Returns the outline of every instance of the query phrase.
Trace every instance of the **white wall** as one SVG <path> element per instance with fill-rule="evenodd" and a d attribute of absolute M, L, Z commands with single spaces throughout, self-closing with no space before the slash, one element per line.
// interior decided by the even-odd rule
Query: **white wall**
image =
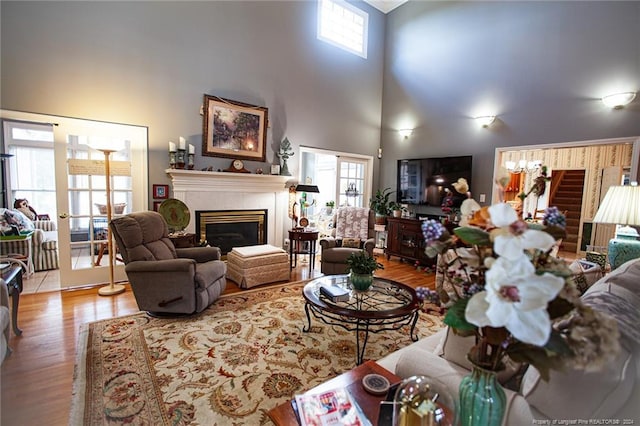
<path fill-rule="evenodd" d="M 373 155 L 379 146 L 382 96 L 384 15 L 361 1 L 356 4 L 369 13 L 369 55 L 365 60 L 316 39 L 316 3 L 311 1 L 99 2 L 62 2 L 58 1 L 22 2 L 1 1 L 0 5 L 1 25 L 1 108 L 135 124 L 149 127 L 150 183 L 169 183 L 163 171 L 168 165 L 167 151 L 168 141 L 183 136 L 196 146 L 195 169 L 212 166 L 214 170 L 227 168 L 231 160 L 201 156 L 202 117 L 198 113 L 205 93 L 269 108 L 270 126 L 267 137 L 267 161 L 263 163 L 245 161 L 246 167 L 253 171 L 259 167 L 269 171 L 269 165 L 278 162 L 274 154 L 283 138 L 287 136 L 297 150 L 300 145 Z M 288 162 L 293 174 L 297 171 L 298 156 Z"/>

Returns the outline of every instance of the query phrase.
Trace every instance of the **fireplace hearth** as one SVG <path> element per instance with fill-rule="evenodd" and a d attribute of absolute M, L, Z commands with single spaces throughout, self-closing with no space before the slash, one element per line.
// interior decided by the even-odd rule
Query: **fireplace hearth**
<path fill-rule="evenodd" d="M 220 247 L 224 260 L 226 256 L 234 247 L 267 244 L 267 219 L 268 213 L 266 209 L 252 209 L 248 210 L 216 210 L 196 211 L 196 234 L 202 240 L 206 240 L 210 246 Z"/>

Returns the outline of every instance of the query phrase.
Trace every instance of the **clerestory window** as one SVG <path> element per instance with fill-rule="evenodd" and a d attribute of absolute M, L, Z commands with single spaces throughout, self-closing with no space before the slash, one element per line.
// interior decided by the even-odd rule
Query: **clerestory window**
<path fill-rule="evenodd" d="M 364 58 L 367 58 L 368 20 L 368 14 L 354 6 L 341 0 L 318 0 L 318 39 L 334 45 Z"/>

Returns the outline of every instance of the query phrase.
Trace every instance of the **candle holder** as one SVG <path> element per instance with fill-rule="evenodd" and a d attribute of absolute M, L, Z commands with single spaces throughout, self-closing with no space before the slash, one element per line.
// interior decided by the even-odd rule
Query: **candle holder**
<path fill-rule="evenodd" d="M 176 159 L 176 165 L 178 169 L 185 169 L 186 157 L 186 150 L 182 149 L 178 149 Z"/>
<path fill-rule="evenodd" d="M 191 153 L 189 153 L 188 156 L 188 161 L 187 166 L 189 170 L 193 170 L 194 168 L 194 160 L 195 154 Z"/>
<path fill-rule="evenodd" d="M 169 164 L 171 169 L 175 169 L 176 167 L 176 152 L 174 151 L 169 151 Z"/>

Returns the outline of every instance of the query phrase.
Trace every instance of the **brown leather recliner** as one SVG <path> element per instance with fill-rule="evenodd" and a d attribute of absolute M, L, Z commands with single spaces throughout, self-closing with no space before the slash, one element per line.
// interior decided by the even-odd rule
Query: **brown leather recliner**
<path fill-rule="evenodd" d="M 220 260 L 222 252 L 216 247 L 175 248 L 168 236 L 168 225 L 159 213 L 151 211 L 142 211 L 115 218 L 109 224 L 111 230 L 125 264 L 125 270 L 139 308 L 153 315 L 172 314 L 191 314 L 202 311 L 220 297 L 226 286 L 226 264 Z"/>
<path fill-rule="evenodd" d="M 364 239 L 357 235 L 341 235 L 337 233 L 339 228 L 338 221 L 343 220 L 350 220 L 349 215 L 343 215 L 339 213 L 349 211 L 344 209 L 363 209 L 354 207 L 340 207 L 334 217 L 334 223 L 331 236 L 327 237 L 321 238 L 319 243 L 322 249 L 321 254 L 321 272 L 328 275 L 347 273 L 347 265 L 346 260 L 352 253 L 356 253 L 364 249 L 372 257 L 375 245 L 375 212 L 369 209 L 366 227 L 366 232 L 367 238 Z M 359 240 L 359 247 L 345 247 L 344 242 L 345 238 L 351 238 Z"/>

